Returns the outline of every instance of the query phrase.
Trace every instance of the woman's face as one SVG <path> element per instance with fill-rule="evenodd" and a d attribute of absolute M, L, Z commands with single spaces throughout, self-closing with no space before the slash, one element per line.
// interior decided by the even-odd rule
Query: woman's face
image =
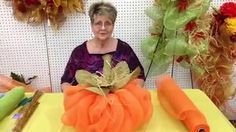
<path fill-rule="evenodd" d="M 94 37 L 100 40 L 105 40 L 109 39 L 112 35 L 113 29 L 114 29 L 114 25 L 107 15 L 97 15 L 95 16 L 94 17 L 94 21 L 91 25 L 93 34 L 94 34 Z"/>

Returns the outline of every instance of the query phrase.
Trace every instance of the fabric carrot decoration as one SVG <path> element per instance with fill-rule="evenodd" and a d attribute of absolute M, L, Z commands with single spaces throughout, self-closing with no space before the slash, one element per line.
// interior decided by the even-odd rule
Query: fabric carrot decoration
<path fill-rule="evenodd" d="M 196 108 L 192 102 L 185 94 L 173 79 L 169 76 L 163 76 L 157 79 L 156 78 L 155 85 L 156 83 L 158 97 L 161 104 L 168 113 L 169 113 L 176 118 L 182 121 L 189 130 L 189 132 L 209 132 L 210 130 L 209 126 L 207 123 L 206 119 L 202 113 Z"/>

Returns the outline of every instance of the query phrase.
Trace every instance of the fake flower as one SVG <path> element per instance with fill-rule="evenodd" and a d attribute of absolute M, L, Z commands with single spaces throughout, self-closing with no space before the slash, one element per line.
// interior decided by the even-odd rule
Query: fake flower
<path fill-rule="evenodd" d="M 236 17 L 236 3 L 232 2 L 226 2 L 228 3 L 224 3 L 220 8 L 220 12 L 223 16 L 228 17 Z"/>
<path fill-rule="evenodd" d="M 232 35 L 230 38 L 230 39 L 232 42 L 236 42 L 236 35 Z"/>
<path fill-rule="evenodd" d="M 83 12 L 84 10 L 83 0 L 11 0 L 12 2 L 13 15 L 18 21 L 27 22 L 28 24 L 35 25 L 41 24 L 45 22 L 49 25 L 51 25 L 54 30 L 58 30 L 64 23 L 68 15 L 72 14 L 76 12 Z"/>
<path fill-rule="evenodd" d="M 234 35 L 236 35 L 236 17 L 234 18 L 227 18 L 223 21 L 225 21 L 227 30 Z M 236 9 L 235 10 L 236 12 Z"/>
<path fill-rule="evenodd" d="M 189 5 L 189 0 L 178 0 L 177 6 L 180 13 L 181 12 L 186 10 L 188 5 Z"/>
<path fill-rule="evenodd" d="M 197 26 L 196 22 L 192 21 L 190 21 L 190 22 L 186 24 L 185 29 L 185 31 L 193 31 Z"/>

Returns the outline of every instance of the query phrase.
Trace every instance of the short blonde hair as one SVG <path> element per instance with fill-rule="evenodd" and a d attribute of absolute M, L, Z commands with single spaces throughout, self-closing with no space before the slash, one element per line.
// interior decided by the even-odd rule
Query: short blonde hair
<path fill-rule="evenodd" d="M 114 25 L 117 15 L 117 11 L 115 7 L 110 3 L 104 2 L 97 2 L 95 3 L 94 3 L 90 6 L 89 11 L 89 15 L 91 23 L 95 22 L 94 21 L 94 16 L 99 15 L 107 15 Z"/>

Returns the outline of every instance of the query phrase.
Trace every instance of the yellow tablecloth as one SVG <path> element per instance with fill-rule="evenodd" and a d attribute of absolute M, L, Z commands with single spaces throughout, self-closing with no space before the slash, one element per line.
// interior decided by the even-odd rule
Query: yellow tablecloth
<path fill-rule="evenodd" d="M 65 126 L 61 123 L 61 116 L 64 112 L 63 105 L 63 93 L 48 93 L 43 95 L 40 99 L 40 104 L 32 116 L 23 130 L 23 132 L 74 132 L 73 128 Z M 209 99 L 204 93 L 199 90 L 188 89 L 184 91 L 187 95 L 205 116 L 212 132 L 236 132 L 235 128 L 228 121 L 224 116 L 217 108 Z M 164 110 L 161 106 L 157 98 L 156 90 L 150 90 L 154 111 L 153 115 L 149 123 L 143 128 L 137 131 L 140 132 L 188 132 L 188 131 L 181 121 L 175 119 L 168 114 Z M 13 115 L 16 111 L 0 122 L 0 132 L 10 132 L 13 127 L 15 123 L 15 119 L 12 118 Z"/>

